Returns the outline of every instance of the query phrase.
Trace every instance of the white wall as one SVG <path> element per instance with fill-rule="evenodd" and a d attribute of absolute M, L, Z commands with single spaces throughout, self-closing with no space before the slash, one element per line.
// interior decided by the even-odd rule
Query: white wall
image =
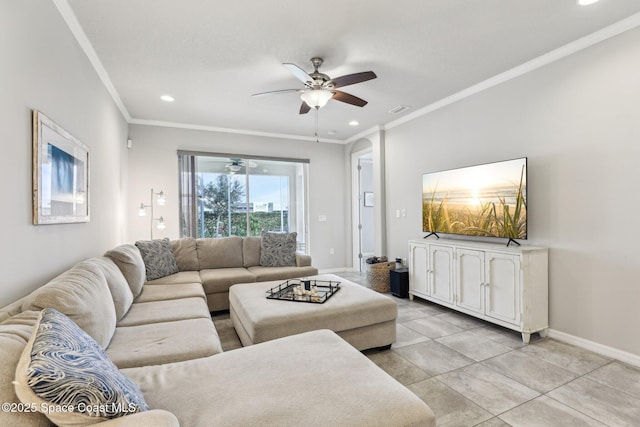
<path fill-rule="evenodd" d="M 310 142 L 213 132 L 130 124 L 129 135 L 133 142 L 133 147 L 129 152 L 129 191 L 127 219 L 129 225 L 127 239 L 133 241 L 149 238 L 149 217 L 137 217 L 137 207 L 142 202 L 148 205 L 151 187 L 156 191 L 163 190 L 167 198 L 167 206 L 156 208 L 156 217 L 162 215 L 167 222 L 167 228 L 163 231 L 154 231 L 154 238 L 169 237 L 174 239 L 179 237 L 178 178 L 178 163 L 177 150 L 184 150 L 304 159 L 309 159 L 309 246 L 314 266 L 325 270 L 345 267 L 350 253 L 345 252 L 345 186 L 345 162 L 342 145 Z M 318 222 L 320 214 L 326 216 L 327 222 Z M 332 247 L 335 254 L 329 254 Z"/>
<path fill-rule="evenodd" d="M 421 173 L 528 156 L 528 195 L 529 243 L 550 247 L 550 328 L 588 340 L 640 355 L 640 342 L 634 330 L 640 323 L 640 253 L 637 249 L 640 171 L 640 29 L 635 29 L 516 79 L 386 131 L 387 245 L 389 257 L 407 256 L 407 239 L 424 236 L 421 232 Z M 407 208 L 407 218 L 396 218 L 391 212 Z"/>
<path fill-rule="evenodd" d="M 1 1 L 0 6 L 0 80 L 3 86 L 0 101 L 0 115 L 2 123 L 0 167 L 2 207 L 0 213 L 3 243 L 0 247 L 0 269 L 2 276 L 0 287 L 0 307 L 25 295 L 76 262 L 91 256 L 100 255 L 106 250 L 120 243 L 123 237 L 123 212 L 126 175 L 120 165 L 126 165 L 125 145 L 127 125 L 53 3 L 49 1 Z M 90 223 L 32 226 L 32 109 L 38 109 L 90 147 L 90 208 L 91 219 Z"/>

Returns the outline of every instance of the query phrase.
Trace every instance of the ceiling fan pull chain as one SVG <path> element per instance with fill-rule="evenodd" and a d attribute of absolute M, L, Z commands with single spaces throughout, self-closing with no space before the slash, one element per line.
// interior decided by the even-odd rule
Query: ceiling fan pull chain
<path fill-rule="evenodd" d="M 319 108 L 315 108 L 315 132 L 316 142 L 319 143 L 318 132 L 318 120 Z"/>

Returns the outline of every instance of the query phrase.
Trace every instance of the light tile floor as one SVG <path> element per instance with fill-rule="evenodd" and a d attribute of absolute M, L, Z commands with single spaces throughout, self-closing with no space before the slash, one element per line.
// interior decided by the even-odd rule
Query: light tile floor
<path fill-rule="evenodd" d="M 640 426 L 640 369 L 552 339 L 533 336 L 529 345 L 523 344 L 519 333 L 511 331 L 417 298 L 411 301 L 390 296 L 398 305 L 397 340 L 388 351 L 369 350 L 363 354 L 426 402 L 436 414 L 437 426 L 473 426 L 490 427 L 509 426 Z M 213 316 L 225 351 L 241 347 L 227 313 Z M 337 274 L 348 280 L 367 286 L 365 276 L 359 273 L 345 272 Z"/>

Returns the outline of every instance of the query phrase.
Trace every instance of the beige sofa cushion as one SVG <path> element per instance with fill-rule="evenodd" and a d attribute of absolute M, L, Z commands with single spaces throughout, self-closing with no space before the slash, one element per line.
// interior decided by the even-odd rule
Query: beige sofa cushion
<path fill-rule="evenodd" d="M 103 257 L 98 258 L 93 258 L 93 260 L 101 269 L 105 276 L 113 300 L 116 313 L 116 320 L 122 319 L 129 309 L 133 301 L 133 294 L 124 276 L 118 267 L 111 258 Z"/>
<path fill-rule="evenodd" d="M 173 285 L 187 283 L 200 283 L 201 281 L 200 275 L 198 271 L 182 271 L 177 273 L 173 274 L 157 279 L 146 282 L 146 285 Z"/>
<path fill-rule="evenodd" d="M 283 280 L 308 276 L 313 276 L 318 274 L 318 270 L 314 267 L 270 267 L 254 266 L 247 269 L 255 276 L 257 282 L 276 280 Z"/>
<path fill-rule="evenodd" d="M 100 423 L 97 427 L 181 427 L 175 415 L 167 411 L 160 409 L 152 409 L 152 410 L 130 414 L 125 417 L 116 418 Z"/>
<path fill-rule="evenodd" d="M 26 345 L 31 336 L 39 315 L 39 311 L 26 311 L 5 320 L 0 326 L 0 402 L 14 404 L 21 403 L 12 384 L 15 378 L 16 367 Z M 47 419 L 45 415 L 39 412 L 13 411 L 1 410 L 0 415 L 0 426 L 52 426 L 53 424 Z"/>
<path fill-rule="evenodd" d="M 139 385 L 148 404 L 154 408 L 162 408 L 175 414 L 182 426 L 198 427 L 255 426 L 339 426 L 343 427 L 376 426 L 435 426 L 435 416 L 428 406 L 413 393 L 332 332 L 324 330 L 297 335 L 219 354 L 211 357 L 174 364 L 122 370 L 124 374 Z"/>
<path fill-rule="evenodd" d="M 90 259 L 79 263 L 52 280 L 26 297 L 23 304 L 23 311 L 32 310 L 39 311 L 48 307 L 54 308 L 67 316 L 104 348 L 108 346 L 115 329 L 116 321 L 116 313 L 114 303 L 102 269 L 95 261 Z"/>
<path fill-rule="evenodd" d="M 299 253 L 296 253 L 296 266 L 301 267 L 307 267 L 311 266 L 311 262 L 312 260 L 311 256 Z"/>
<path fill-rule="evenodd" d="M 132 305 L 126 317 L 121 320 L 117 325 L 119 327 L 128 326 L 132 326 L 198 318 L 210 319 L 211 317 L 206 303 L 202 298 L 197 297 L 193 298 L 188 298 L 149 302 L 136 303 Z"/>
<path fill-rule="evenodd" d="M 243 253 L 242 244 L 243 240 L 241 237 L 233 236 L 234 237 L 216 238 L 200 238 L 196 240 L 199 265 L 201 270 L 207 269 L 243 267 Z"/>
<path fill-rule="evenodd" d="M 179 271 L 196 271 L 200 269 L 197 253 L 196 238 L 188 237 L 170 241 L 174 253 Z"/>
<path fill-rule="evenodd" d="M 21 312 L 22 312 L 22 305 L 25 298 L 21 298 L 0 309 L 0 323 L 8 319 Z"/>
<path fill-rule="evenodd" d="M 228 292 L 230 286 L 239 283 L 250 283 L 255 282 L 255 276 L 245 268 L 220 268 L 216 269 L 209 269 L 201 270 L 200 274 L 205 292 L 207 294 L 223 292 Z"/>
<path fill-rule="evenodd" d="M 243 238 L 243 266 L 248 267 L 260 265 L 261 245 L 261 238 L 259 237 L 248 236 Z"/>
<path fill-rule="evenodd" d="M 136 298 L 135 303 L 141 303 L 155 301 L 160 301 L 194 297 L 198 297 L 206 301 L 206 295 L 201 283 L 183 283 L 175 285 L 151 286 L 144 286 L 140 295 Z"/>
<path fill-rule="evenodd" d="M 113 260 L 120 269 L 127 281 L 135 298 L 139 295 L 146 280 L 146 274 L 145 265 L 139 250 L 134 244 L 124 244 L 113 249 L 105 253 L 105 255 Z"/>
<path fill-rule="evenodd" d="M 138 367 L 143 366 L 176 362 L 210 356 L 222 352 L 221 344 L 212 320 L 199 318 L 152 324 L 117 328 L 106 353 L 118 368 Z"/>

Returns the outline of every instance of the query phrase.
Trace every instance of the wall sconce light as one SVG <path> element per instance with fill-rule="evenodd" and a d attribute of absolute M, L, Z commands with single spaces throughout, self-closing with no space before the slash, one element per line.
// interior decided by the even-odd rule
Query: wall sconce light
<path fill-rule="evenodd" d="M 162 206 L 166 205 L 166 200 L 165 195 L 163 191 L 156 193 L 152 188 L 150 191 L 150 203 L 147 205 L 141 203 L 138 211 L 138 215 L 142 217 L 147 215 L 146 209 L 149 208 L 150 210 L 150 236 L 153 241 L 153 222 L 157 220 L 157 230 L 164 230 L 166 227 L 166 222 L 162 216 L 158 218 L 154 218 L 154 196 L 156 196 L 156 203 L 158 206 Z"/>

